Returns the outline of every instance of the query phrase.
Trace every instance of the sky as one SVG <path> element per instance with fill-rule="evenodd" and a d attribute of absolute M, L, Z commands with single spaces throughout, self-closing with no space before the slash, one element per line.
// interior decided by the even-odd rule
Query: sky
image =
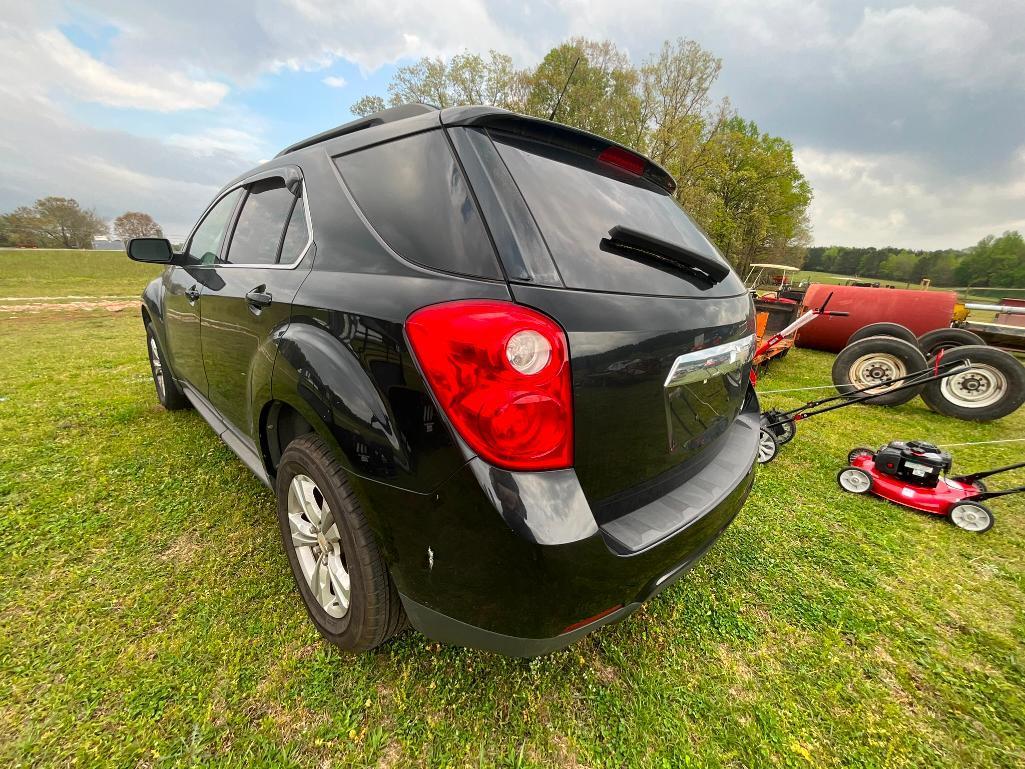
<path fill-rule="evenodd" d="M 832 0 L 551 0 L 516 4 L 491 0 L 352 2 L 341 0 L 183 0 L 153 4 L 144 0 L 82 0 L 78 2 L 0 0 L 0 213 L 48 195 L 71 196 L 109 220 L 128 209 L 151 213 L 173 240 L 183 238 L 219 186 L 290 143 L 351 119 L 349 106 L 365 94 L 384 94 L 394 68 L 422 57 L 495 49 L 512 55 L 518 67 L 534 64 L 554 45 L 572 36 L 611 40 L 639 64 L 668 38 L 691 38 L 724 60 L 714 94 L 729 99 L 741 115 L 793 143 L 797 162 L 815 190 L 811 216 L 814 243 L 917 248 L 964 248 L 990 233 L 1025 229 L 1025 0 L 973 0 L 959 3 Z"/>

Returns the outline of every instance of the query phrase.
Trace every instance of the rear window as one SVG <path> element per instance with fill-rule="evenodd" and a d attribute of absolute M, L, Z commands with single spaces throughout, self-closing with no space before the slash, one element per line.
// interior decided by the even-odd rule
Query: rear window
<path fill-rule="evenodd" d="M 668 193 L 647 181 L 577 153 L 545 143 L 494 132 L 491 137 L 516 182 L 537 223 L 567 288 L 613 292 L 672 296 L 725 295 L 744 290 L 732 275 L 709 290 L 677 270 L 628 258 L 601 248 L 601 243 L 618 224 L 702 254 L 722 258 L 717 250 Z"/>
<path fill-rule="evenodd" d="M 462 172 L 442 131 L 438 130 L 417 134 L 336 158 L 337 167 L 357 204 L 371 225 L 390 248 L 404 258 L 424 266 L 455 273 L 495 279 L 503 278 L 494 250 Z"/>

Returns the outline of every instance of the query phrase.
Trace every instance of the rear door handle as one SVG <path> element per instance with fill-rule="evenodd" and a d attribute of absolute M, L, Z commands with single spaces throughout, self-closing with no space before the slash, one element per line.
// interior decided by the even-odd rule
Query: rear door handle
<path fill-rule="evenodd" d="M 199 298 L 201 293 L 198 287 L 198 285 L 194 284 L 184 292 L 185 297 L 187 298 L 190 303 L 195 303 Z"/>
<path fill-rule="evenodd" d="M 262 308 L 268 306 L 272 303 L 272 295 L 265 290 L 265 286 L 261 285 L 248 292 L 245 296 L 247 301 L 251 307 L 258 308 Z"/>

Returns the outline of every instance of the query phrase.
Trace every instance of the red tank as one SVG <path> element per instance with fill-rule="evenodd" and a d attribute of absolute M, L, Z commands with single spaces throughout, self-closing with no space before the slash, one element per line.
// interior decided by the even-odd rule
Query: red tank
<path fill-rule="evenodd" d="M 829 293 L 834 292 L 828 310 L 850 312 L 848 317 L 832 317 L 820 319 L 801 330 L 796 341 L 798 347 L 838 352 L 845 346 L 852 333 L 869 324 L 880 322 L 898 323 L 907 327 L 917 336 L 936 329 L 949 327 L 957 299 L 956 292 L 880 288 L 813 284 L 808 289 L 803 302 L 804 306 L 810 308 L 819 307 Z"/>

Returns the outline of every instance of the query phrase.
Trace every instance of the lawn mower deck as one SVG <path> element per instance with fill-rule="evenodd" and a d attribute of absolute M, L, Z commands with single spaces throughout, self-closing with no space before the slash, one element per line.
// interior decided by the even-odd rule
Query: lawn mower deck
<path fill-rule="evenodd" d="M 896 477 L 879 472 L 876 468 L 873 453 L 859 453 L 853 457 L 850 466 L 864 470 L 872 477 L 871 493 L 884 499 L 922 512 L 946 516 L 953 505 L 980 493 L 985 490 L 972 484 L 963 483 L 952 478 L 940 477 L 934 488 L 919 486 Z"/>
<path fill-rule="evenodd" d="M 843 490 L 858 494 L 869 493 L 899 505 L 929 514 L 945 517 L 961 529 L 981 534 L 993 527 L 994 513 L 982 502 L 992 498 L 1025 492 L 1025 486 L 995 491 L 989 491 L 982 478 L 1025 467 L 1025 462 L 963 476 L 950 477 L 946 475 L 952 464 L 951 456 L 934 445 L 918 441 L 894 441 L 876 450 L 861 448 L 853 449 L 848 456 L 848 466 L 838 472 L 837 481 Z"/>

